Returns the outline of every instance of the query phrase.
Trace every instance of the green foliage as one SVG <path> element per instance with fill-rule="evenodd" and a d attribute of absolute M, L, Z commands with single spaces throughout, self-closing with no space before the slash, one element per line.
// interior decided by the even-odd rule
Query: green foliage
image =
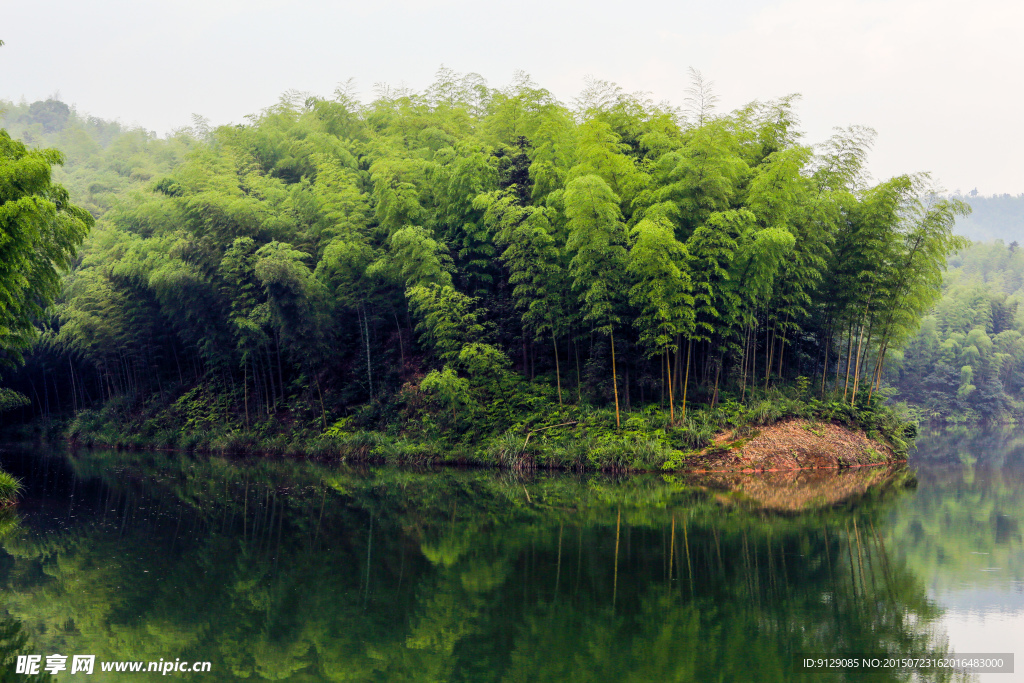
<path fill-rule="evenodd" d="M 633 242 L 627 272 L 635 283 L 630 291 L 630 303 L 641 312 L 633 324 L 639 328 L 639 341 L 652 355 L 674 349 L 678 335 L 689 337 L 694 333 L 694 298 L 691 294 L 688 257 L 685 247 L 675 239 L 671 226 L 666 219 L 653 220 L 644 218 L 632 230 Z"/>
<path fill-rule="evenodd" d="M 573 256 L 570 265 L 574 291 L 578 294 L 584 320 L 590 322 L 607 334 L 620 319 L 619 306 L 624 297 L 623 284 L 627 260 L 626 235 L 617 204 L 618 199 L 603 179 L 595 175 L 584 175 L 568 184 L 565 195 L 565 211 L 569 233 L 566 247 Z"/>
<path fill-rule="evenodd" d="M 459 360 L 464 346 L 486 338 L 487 329 L 483 323 L 479 322 L 479 314 L 476 308 L 477 300 L 459 292 L 449 285 L 443 286 L 432 284 L 426 286 L 414 286 L 407 291 L 411 311 L 422 320 L 417 327 L 423 340 L 433 348 L 440 359 L 447 363 Z"/>
<path fill-rule="evenodd" d="M 6 130 L 0 130 L 0 260 L 0 363 L 17 364 L 23 361 L 22 353 L 29 345 L 35 333 L 34 323 L 61 289 L 59 272 L 69 267 L 94 220 L 85 210 L 71 204 L 67 190 L 52 182 L 52 167 L 64 163 L 64 156 L 54 149 L 32 150 L 10 136 Z"/>
<path fill-rule="evenodd" d="M 5 388 L 0 388 L 0 412 L 6 411 L 25 406 L 30 405 L 31 401 L 25 396 L 13 390 Z"/>
<path fill-rule="evenodd" d="M 23 488 L 21 481 L 15 477 L 0 469 L 0 504 L 12 504 Z"/>
<path fill-rule="evenodd" d="M 903 397 L 921 406 L 926 418 L 959 421 L 983 419 L 998 421 L 1019 418 L 1024 412 L 1024 322 L 1019 313 L 1024 281 L 1024 258 L 1017 249 L 997 242 L 993 244 L 975 244 L 953 257 L 944 279 L 942 297 L 923 319 L 919 330 L 902 352 L 895 356 L 887 377 Z"/>
<path fill-rule="evenodd" d="M 3 123 L 26 143 L 3 137 L 7 163 L 41 199 L 18 225 L 50 225 L 63 240 L 41 256 L 43 285 L 10 290 L 8 300 L 25 324 L 10 334 L 24 342 L 40 331 L 27 365 L 4 383 L 32 401 L 25 414 L 87 413 L 71 430 L 114 445 L 175 444 L 189 448 L 292 450 L 313 443 L 327 454 L 358 432 L 387 434 L 385 445 L 352 445 L 355 453 L 416 451 L 418 460 L 446 453 L 456 459 L 516 425 L 528 428 L 570 409 L 616 407 L 613 432 L 587 431 L 597 458 L 545 433 L 532 459 L 625 468 L 636 450 L 639 463 L 677 457 L 645 438 L 677 451 L 699 447 L 730 399 L 742 405 L 736 423 L 762 423 L 791 412 L 768 396 L 800 377 L 800 401 L 834 392 L 854 408 L 886 391 L 881 378 L 935 301 L 946 257 L 962 245 L 950 228 L 966 207 L 956 198 L 934 198 L 925 175 L 901 176 L 870 187 L 863 167 L 873 132 L 856 127 L 840 131 L 822 147 L 801 144 L 795 95 L 718 113 L 711 85 L 695 73 L 686 113 L 596 79 L 569 105 L 519 73 L 507 88 L 491 89 L 479 76 L 442 69 L 425 92 L 382 88 L 373 102 L 359 103 L 345 87 L 327 99 L 289 94 L 242 125 L 214 127 L 202 120 L 166 139 L 82 116 L 57 102 L 9 106 Z M 1009 300 L 988 307 L 994 327 L 976 335 L 974 309 L 956 314 L 973 324 L 942 332 L 934 353 L 951 369 L 949 395 L 965 406 L 991 405 L 992 378 L 1011 371 L 1019 340 L 1005 322 L 1018 315 Z M 652 402 L 668 408 L 669 420 L 640 429 L 623 424 Z M 46 144 L 64 149 L 67 195 L 50 181 L 57 153 L 33 148 Z M 678 399 L 698 415 L 663 438 Z M 69 259 L 90 218 L 68 201 L 86 207 L 97 219 L 78 261 Z M 91 424 L 97 414 L 130 428 L 127 435 Z M 327 427 L 343 417 L 353 419 L 343 435 Z M 14 274 L 28 266 L 0 255 Z M 3 211 L 28 203 L 4 197 Z M 57 271 L 75 265 L 61 284 Z"/>
<path fill-rule="evenodd" d="M 441 371 L 433 370 L 421 381 L 419 388 L 429 395 L 436 395 L 439 402 L 452 412 L 453 425 L 458 422 L 458 416 L 461 411 L 470 410 L 477 404 L 470 391 L 469 382 L 464 378 L 460 378 L 450 366 L 446 365 Z"/>

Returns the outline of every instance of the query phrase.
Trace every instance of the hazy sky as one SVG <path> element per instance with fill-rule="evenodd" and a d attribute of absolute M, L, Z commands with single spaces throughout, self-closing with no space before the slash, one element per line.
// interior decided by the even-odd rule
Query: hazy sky
<path fill-rule="evenodd" d="M 164 133 L 190 123 L 192 112 L 208 117 L 215 124 L 234 122 L 273 103 L 289 88 L 330 96 L 337 84 L 353 76 L 366 100 L 378 81 L 424 89 L 441 63 L 460 72 L 477 71 L 493 86 L 506 85 L 519 68 L 564 101 L 572 100 L 588 74 L 681 105 L 692 65 L 715 83 L 721 109 L 730 110 L 749 101 L 800 92 L 799 112 L 808 143 L 825 140 L 833 127 L 864 123 L 879 131 L 869 168 L 879 180 L 902 172 L 930 171 L 947 190 L 1024 193 L 1024 138 L 1020 132 L 1024 54 L 1018 33 L 1024 25 L 1024 3 L 995 0 L 967 3 L 944 0 L 744 0 L 733 2 L 693 2 L 521 0 L 509 3 L 456 0 L 382 0 L 356 3 L 291 0 L 179 0 L 169 4 L 134 0 L 6 2 L 0 24 L 0 99 L 35 101 L 56 93 L 81 111 Z"/>

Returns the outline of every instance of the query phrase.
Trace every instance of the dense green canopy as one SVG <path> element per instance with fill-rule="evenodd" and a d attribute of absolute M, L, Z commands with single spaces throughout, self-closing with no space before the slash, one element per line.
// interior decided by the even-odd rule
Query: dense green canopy
<path fill-rule="evenodd" d="M 11 364 L 22 362 L 22 353 L 30 344 L 36 333 L 35 323 L 61 289 L 60 271 L 67 269 L 93 221 L 88 213 L 70 203 L 67 190 L 51 181 L 52 167 L 63 163 L 64 155 L 53 149 L 28 149 L 25 144 L 12 139 L 6 131 L 0 129 L 0 362 Z"/>
<path fill-rule="evenodd" d="M 490 89 L 480 77 L 443 70 L 423 94 L 385 88 L 374 102 L 361 104 L 344 87 L 329 99 L 291 93 L 244 124 L 211 129 L 201 120 L 165 140 L 110 126 L 57 106 L 10 106 L 3 124 L 29 140 L 65 143 L 77 155 L 67 181 L 99 220 L 52 316 L 45 324 L 47 345 L 17 381 L 38 403 L 77 407 L 116 397 L 176 396 L 185 387 L 204 383 L 225 397 L 228 419 L 238 424 L 291 412 L 318 423 L 353 413 L 354 407 L 414 389 L 431 370 L 467 380 L 465 400 L 488 406 L 528 380 L 540 395 L 616 405 L 676 399 L 715 402 L 724 391 L 744 395 L 802 375 L 852 401 L 875 390 L 887 353 L 902 346 L 936 298 L 946 256 L 960 244 L 950 230 L 964 203 L 932 197 L 927 175 L 900 176 L 872 186 L 865 184 L 864 160 L 874 133 L 860 126 L 840 130 L 821 146 L 803 144 L 792 95 L 720 115 L 708 86 L 697 76 L 687 110 L 656 104 L 609 83 L 592 80 L 574 105 L 566 105 L 521 74 L 508 88 Z M 75 227 L 68 235 L 78 236 L 86 218 L 55 198 Z M 74 242 L 69 237 L 49 259 L 65 257 Z M 57 161 L 49 152 L 18 152 L 43 160 Z"/>

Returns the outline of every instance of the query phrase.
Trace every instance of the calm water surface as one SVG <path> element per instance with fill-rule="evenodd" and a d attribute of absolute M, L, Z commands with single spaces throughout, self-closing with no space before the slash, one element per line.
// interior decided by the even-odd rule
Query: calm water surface
<path fill-rule="evenodd" d="M 28 488 L 17 508 L 0 519 L 0 658 L 22 653 L 95 654 L 98 660 L 208 660 L 212 673 L 170 676 L 192 680 L 241 681 L 861 681 L 1024 680 L 1024 431 L 963 432 L 926 434 L 906 471 L 882 469 L 697 480 L 667 476 L 621 478 L 447 470 L 428 472 L 282 461 L 237 461 L 170 454 L 67 453 L 8 447 L 0 455 L 3 467 L 23 478 Z M 909 656 L 1016 651 L 1018 673 L 963 676 L 928 671 L 807 671 L 798 664 L 801 654 Z M 159 675 L 97 673 L 91 676 L 56 674 L 55 681 L 157 680 Z"/>

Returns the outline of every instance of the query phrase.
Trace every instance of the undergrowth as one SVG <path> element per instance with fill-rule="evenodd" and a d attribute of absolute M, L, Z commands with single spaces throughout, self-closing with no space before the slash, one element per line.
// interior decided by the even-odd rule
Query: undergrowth
<path fill-rule="evenodd" d="M 678 469 L 713 444 L 716 434 L 728 431 L 732 444 L 749 439 L 762 427 L 787 418 L 805 418 L 814 423 L 834 423 L 864 431 L 870 437 L 889 446 L 898 454 L 905 454 L 916 435 L 916 422 L 904 407 L 887 404 L 877 395 L 852 406 L 836 397 L 809 397 L 796 386 L 759 392 L 745 402 L 727 396 L 715 406 L 677 406 L 675 422 L 664 405 L 649 404 L 621 413 L 619 427 L 613 409 L 584 403 L 559 405 L 547 387 L 518 381 L 491 405 L 462 404 L 456 410 L 435 401 L 410 383 L 386 400 L 380 399 L 328 421 L 324 415 L 283 406 L 273 415 L 244 421 L 225 396 L 207 387 L 196 387 L 172 400 L 156 400 L 133 405 L 113 400 L 97 410 L 81 410 L 65 427 L 65 437 L 78 444 L 128 450 L 169 449 L 230 454 L 259 454 L 420 465 L 442 463 L 484 465 L 516 469 L 548 468 L 623 471 Z"/>

